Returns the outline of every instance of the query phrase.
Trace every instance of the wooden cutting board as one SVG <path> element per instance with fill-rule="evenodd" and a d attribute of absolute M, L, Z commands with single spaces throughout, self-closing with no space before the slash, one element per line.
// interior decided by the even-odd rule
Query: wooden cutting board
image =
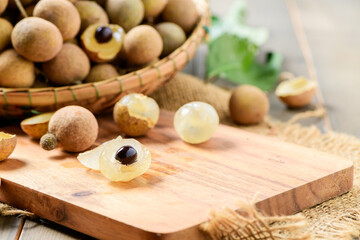
<path fill-rule="evenodd" d="M 339 157 L 226 126 L 220 125 L 211 141 L 198 145 L 190 145 L 180 141 L 173 128 L 173 114 L 162 111 L 159 124 L 145 137 L 138 139 L 150 149 L 153 160 L 151 167 L 144 175 L 128 183 L 111 183 L 98 172 L 83 167 L 76 159 L 76 155 L 65 153 L 59 150 L 48 152 L 41 149 L 36 142 L 23 135 L 20 130 L 8 127 L 1 130 L 18 134 L 18 141 L 16 149 L 10 159 L 0 163 L 0 174 L 2 181 L 0 188 L 0 201 L 22 209 L 26 209 L 40 216 L 97 238 L 106 239 L 205 239 L 204 235 L 198 230 L 198 225 L 206 221 L 210 210 L 228 206 L 235 209 L 238 200 L 249 201 L 258 193 L 257 206 L 263 211 L 270 214 L 292 214 L 349 191 L 353 181 L 353 167 L 352 163 Z M 119 133 L 110 116 L 99 119 L 100 131 L 98 144 L 116 137 Z"/>

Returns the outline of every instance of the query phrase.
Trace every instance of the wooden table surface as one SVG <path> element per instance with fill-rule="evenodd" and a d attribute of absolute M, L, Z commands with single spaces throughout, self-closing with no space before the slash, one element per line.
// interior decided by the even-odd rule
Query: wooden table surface
<path fill-rule="evenodd" d="M 316 102 L 326 107 L 327 115 L 321 119 L 316 119 L 312 121 L 325 131 L 330 129 L 347 133 L 360 137 L 360 122 L 357 118 L 360 114 L 360 96 L 359 92 L 360 88 L 360 32 L 357 24 L 360 20 L 360 0 L 346 0 L 342 1 L 332 0 L 248 0 L 248 14 L 247 18 L 250 25 L 267 27 L 270 31 L 270 39 L 263 48 L 264 52 L 274 50 L 282 53 L 285 59 L 284 70 L 300 75 L 304 75 L 318 81 L 320 87 L 317 95 Z M 18 239 L 27 240 L 32 239 L 36 240 L 67 239 L 90 239 L 92 238 L 47 221 L 39 223 L 14 217 L 0 217 L 0 240 Z M 270 93 L 271 105 L 271 116 L 281 120 L 288 120 L 295 112 L 288 110 Z M 201 47 L 196 57 L 188 66 L 185 71 L 200 77 L 204 77 L 204 60 L 205 47 Z M 210 0 L 212 11 L 217 15 L 224 15 L 234 0 Z"/>

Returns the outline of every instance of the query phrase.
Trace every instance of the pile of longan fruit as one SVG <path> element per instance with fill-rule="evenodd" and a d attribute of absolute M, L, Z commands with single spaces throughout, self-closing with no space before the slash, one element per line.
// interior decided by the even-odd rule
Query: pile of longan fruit
<path fill-rule="evenodd" d="M 115 77 L 134 69 L 138 69 L 153 63 L 159 59 L 165 57 L 181 46 L 194 28 L 199 18 L 199 14 L 193 0 L 98 0 L 94 1 L 62 0 L 0 0 L 0 87 L 13 88 L 33 88 L 70 85 L 100 81 Z"/>

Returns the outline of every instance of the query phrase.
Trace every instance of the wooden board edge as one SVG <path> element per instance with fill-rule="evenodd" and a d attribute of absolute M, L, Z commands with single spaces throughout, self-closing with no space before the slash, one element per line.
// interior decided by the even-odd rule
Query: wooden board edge
<path fill-rule="evenodd" d="M 256 207 L 263 213 L 271 216 L 280 215 L 289 215 L 297 213 L 305 209 L 307 209 L 348 192 L 352 189 L 354 173 L 354 168 L 353 163 L 348 167 L 332 174 L 326 176 L 315 181 L 305 184 L 293 189 L 256 203 Z M 301 196 L 306 196 L 306 201 L 302 205 L 296 200 Z M 287 204 L 292 201 L 295 204 Z M 278 209 L 278 211 L 274 211 L 274 209 Z"/>
<path fill-rule="evenodd" d="M 62 200 L 20 185 L 5 179 L 1 179 L 0 194 L 0 201 L 20 209 L 23 209 L 31 212 L 38 216 L 85 234 L 100 239 L 113 239 L 154 240 L 160 239 L 158 234 L 145 231 L 104 216 L 87 209 L 68 203 L 65 204 Z"/>

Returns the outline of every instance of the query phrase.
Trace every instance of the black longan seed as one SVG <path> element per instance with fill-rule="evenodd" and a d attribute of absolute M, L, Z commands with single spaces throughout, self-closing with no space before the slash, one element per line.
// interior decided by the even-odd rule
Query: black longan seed
<path fill-rule="evenodd" d="M 136 162 L 137 158 L 137 151 L 131 146 L 127 146 L 129 145 L 125 146 L 124 146 L 119 149 L 116 154 L 115 159 L 121 162 L 121 164 L 126 165 L 130 165 Z"/>
<path fill-rule="evenodd" d="M 109 27 L 103 26 L 101 26 L 97 28 L 95 32 L 95 39 L 96 39 L 98 43 L 105 43 L 109 42 L 112 38 L 112 31 Z"/>

